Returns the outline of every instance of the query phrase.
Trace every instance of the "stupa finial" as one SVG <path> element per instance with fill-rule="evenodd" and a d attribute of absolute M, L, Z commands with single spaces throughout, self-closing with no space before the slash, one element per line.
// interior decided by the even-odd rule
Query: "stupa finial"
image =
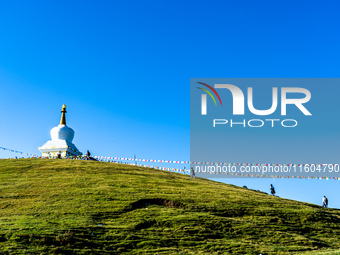
<path fill-rule="evenodd" d="M 67 111 L 66 110 L 66 106 L 67 105 L 63 104 L 61 114 L 62 112 L 61 120 L 60 121 L 60 125 L 66 125 L 66 119 L 65 114 Z"/>

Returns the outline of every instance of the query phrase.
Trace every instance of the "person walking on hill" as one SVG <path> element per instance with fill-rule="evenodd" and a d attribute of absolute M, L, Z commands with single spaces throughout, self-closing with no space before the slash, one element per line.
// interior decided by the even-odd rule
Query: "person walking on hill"
<path fill-rule="evenodd" d="M 190 174 L 191 180 L 192 178 L 195 179 L 195 173 L 193 168 L 191 166 Z"/>
<path fill-rule="evenodd" d="M 322 202 L 322 206 L 327 208 L 328 204 L 328 198 L 327 200 L 326 196 L 323 196 Z"/>
<path fill-rule="evenodd" d="M 271 195 L 274 196 L 276 192 L 275 191 L 274 186 L 272 184 L 270 185 Z"/>

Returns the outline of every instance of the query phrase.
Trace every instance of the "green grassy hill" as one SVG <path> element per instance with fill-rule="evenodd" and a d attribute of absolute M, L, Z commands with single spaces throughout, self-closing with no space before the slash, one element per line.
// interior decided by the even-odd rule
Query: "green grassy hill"
<path fill-rule="evenodd" d="M 180 174 L 145 168 L 110 163 L 68 160 L 28 159 L 0 160 L 0 254 L 149 254 L 290 254 L 294 253 L 319 254 L 328 254 L 331 249 L 338 254 L 340 247 L 340 211 L 332 209 L 327 209 L 314 205 L 270 196 L 264 193 L 203 179 L 190 180 L 190 177 Z"/>

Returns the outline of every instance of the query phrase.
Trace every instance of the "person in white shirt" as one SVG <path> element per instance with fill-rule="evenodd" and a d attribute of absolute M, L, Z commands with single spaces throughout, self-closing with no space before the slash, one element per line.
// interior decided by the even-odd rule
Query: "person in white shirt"
<path fill-rule="evenodd" d="M 322 206 L 325 207 L 329 206 L 328 205 L 328 198 L 327 200 L 326 196 L 323 196 L 322 202 Z"/>

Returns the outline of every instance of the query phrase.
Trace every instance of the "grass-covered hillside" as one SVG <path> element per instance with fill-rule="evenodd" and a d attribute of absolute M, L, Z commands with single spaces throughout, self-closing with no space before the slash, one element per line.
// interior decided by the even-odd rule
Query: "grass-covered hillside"
<path fill-rule="evenodd" d="M 88 161 L 39 159 L 20 159 L 16 160 L 0 160 L 0 254 L 233 254 L 288 254 L 297 253 L 316 254 L 331 254 L 330 250 L 340 250 L 340 211 L 332 209 L 327 209 L 314 205 L 270 196 L 263 193 L 203 179 L 190 180 L 190 176 L 158 170 L 110 163 Z"/>

